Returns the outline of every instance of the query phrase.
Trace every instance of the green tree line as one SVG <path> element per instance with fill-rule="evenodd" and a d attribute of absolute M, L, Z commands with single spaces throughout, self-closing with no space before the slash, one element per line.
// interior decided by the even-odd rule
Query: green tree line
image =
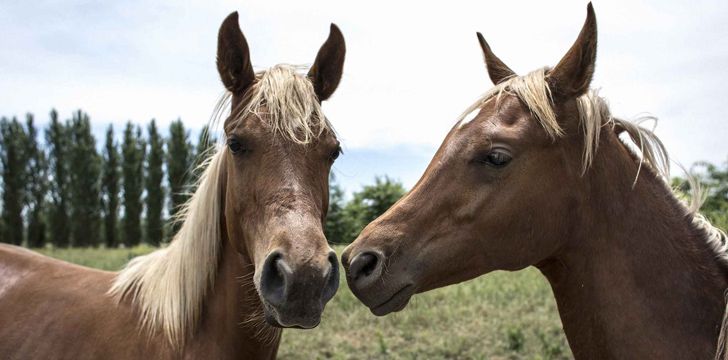
<path fill-rule="evenodd" d="M 93 134 L 89 115 L 78 109 L 67 120 L 61 120 L 57 111 L 51 110 L 46 127 L 39 130 L 33 114 L 27 114 L 25 119 L 0 117 L 0 183 L 2 187 L 0 222 L 0 242 L 36 247 L 51 244 L 56 247 L 121 246 L 129 247 L 144 242 L 154 246 L 168 240 L 178 229 L 172 219 L 193 190 L 191 186 L 198 174 L 194 171 L 216 142 L 209 134 L 209 129 L 203 128 L 195 144 L 190 139 L 190 132 L 179 119 L 171 123 L 165 138 L 153 119 L 143 127 L 128 121 L 118 137 L 112 124 L 108 126 L 103 144 L 98 144 Z M 333 243 L 349 243 L 356 237 L 363 227 L 385 211 L 406 192 L 401 183 L 386 177 L 376 178 L 373 185 L 365 186 L 347 200 L 344 192 L 332 176 L 328 217 L 324 225 L 327 238 Z"/>
<path fill-rule="evenodd" d="M 26 114 L 25 121 L 4 117 L 0 118 L 0 181 L 2 188 L 0 223 L 0 242 L 37 247 L 41 247 L 49 243 L 59 247 L 76 246 L 133 246 L 141 242 L 157 246 L 175 232 L 166 225 L 191 191 L 188 187 L 193 183 L 193 169 L 199 158 L 213 146 L 216 140 L 208 138 L 208 131 L 203 128 L 201 138 L 195 146 L 190 140 L 190 132 L 179 119 L 171 123 L 168 137 L 163 137 L 154 119 L 143 128 L 128 121 L 118 142 L 113 126 L 109 124 L 103 145 L 99 148 L 92 132 L 90 117 L 80 109 L 65 120 L 60 120 L 57 111 L 51 110 L 46 128 L 39 131 L 33 114 Z"/>

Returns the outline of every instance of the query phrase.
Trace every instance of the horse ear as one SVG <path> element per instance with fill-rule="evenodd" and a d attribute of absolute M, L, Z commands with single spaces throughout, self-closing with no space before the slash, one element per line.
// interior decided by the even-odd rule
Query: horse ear
<path fill-rule="evenodd" d="M 313 65 L 309 71 L 308 76 L 312 82 L 316 94 L 319 100 L 323 101 L 329 98 L 336 89 L 341 79 L 346 50 L 344 38 L 340 30 L 333 22 L 330 27 L 329 37 L 322 46 L 317 55 Z"/>
<path fill-rule="evenodd" d="M 511 77 L 516 76 L 516 73 L 512 70 L 495 55 L 481 33 L 477 31 L 477 36 L 482 50 L 488 74 L 495 86 Z"/>
<path fill-rule="evenodd" d="M 238 24 L 238 12 L 233 12 L 224 20 L 219 30 L 218 39 L 217 59 L 216 61 L 219 74 L 224 85 L 227 89 L 235 95 L 242 95 L 255 80 L 255 74 L 250 59 L 248 44 Z"/>
<path fill-rule="evenodd" d="M 555 98 L 560 99 L 567 99 L 577 97 L 583 95 L 589 88 L 594 71 L 595 65 L 597 46 L 597 26 L 595 13 L 591 1 L 587 7 L 587 17 L 582 29 L 577 39 L 567 53 L 553 69 L 548 74 L 547 78 L 551 91 Z"/>

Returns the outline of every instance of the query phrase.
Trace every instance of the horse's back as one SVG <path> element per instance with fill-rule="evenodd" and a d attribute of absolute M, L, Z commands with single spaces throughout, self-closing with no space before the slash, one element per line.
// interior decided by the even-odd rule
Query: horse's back
<path fill-rule="evenodd" d="M 148 340 L 142 342 L 136 316 L 129 305 L 118 304 L 107 292 L 114 279 L 114 273 L 87 268 L 47 257 L 23 248 L 0 244 L 0 358 L 59 358 L 136 358 L 153 351 Z"/>
<path fill-rule="evenodd" d="M 88 268 L 51 258 L 18 246 L 0 244 L 0 304 L 5 303 L 10 299 L 22 295 L 33 295 L 26 301 L 43 300 L 47 297 L 61 298 L 81 296 L 100 292 L 105 293 L 113 281 L 114 273 Z"/>

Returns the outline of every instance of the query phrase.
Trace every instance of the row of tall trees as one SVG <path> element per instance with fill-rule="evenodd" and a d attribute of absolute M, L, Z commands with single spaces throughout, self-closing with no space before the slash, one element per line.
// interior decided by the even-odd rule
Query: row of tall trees
<path fill-rule="evenodd" d="M 107 129 L 104 145 L 99 148 L 92 131 L 89 116 L 80 110 L 73 113 L 69 119 L 61 121 L 57 112 L 52 110 L 46 128 L 40 134 L 33 114 L 27 114 L 24 122 L 14 118 L 0 118 L 0 180 L 2 184 L 2 211 L 0 215 L 0 242 L 40 247 L 49 242 L 57 246 L 96 246 L 103 243 L 108 247 L 136 245 L 141 242 L 157 245 L 174 232 L 166 227 L 166 218 L 173 215 L 186 198 L 192 178 L 192 169 L 198 162 L 200 155 L 208 151 L 215 141 L 208 138 L 208 131 L 204 128 L 196 145 L 191 142 L 189 132 L 180 120 L 171 123 L 168 138 L 162 135 L 155 121 L 151 120 L 144 128 L 127 122 L 119 142 L 111 124 Z"/>
<path fill-rule="evenodd" d="M 169 221 L 187 199 L 195 175 L 194 171 L 215 142 L 204 127 L 194 145 L 190 139 L 189 131 L 179 119 L 171 123 L 166 137 L 162 135 L 155 121 L 151 120 L 144 128 L 128 122 L 118 137 L 112 124 L 106 129 L 104 144 L 97 144 L 88 114 L 78 109 L 68 120 L 60 120 L 57 112 L 52 110 L 46 126 L 39 131 L 33 115 L 28 113 L 23 123 L 16 118 L 0 118 L 0 180 L 2 184 L 2 210 L 0 220 L 0 241 L 14 244 L 41 247 L 48 243 L 61 247 L 76 246 L 134 246 L 142 242 L 156 246 L 176 232 L 175 223 Z M 406 192 L 402 184 L 387 177 L 376 178 L 374 184 L 366 186 L 348 198 L 332 176 L 329 211 L 325 226 L 326 238 L 335 243 L 351 242 L 365 226 L 385 211 Z"/>

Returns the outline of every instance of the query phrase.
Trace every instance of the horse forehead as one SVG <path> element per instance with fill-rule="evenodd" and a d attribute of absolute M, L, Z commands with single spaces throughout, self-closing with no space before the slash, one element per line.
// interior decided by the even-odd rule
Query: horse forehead
<path fill-rule="evenodd" d="M 458 139 L 470 143 L 500 139 L 504 140 L 509 139 L 515 140 L 532 136 L 538 136 L 539 127 L 538 122 L 530 111 L 520 99 L 514 95 L 510 94 L 504 94 L 499 97 L 497 95 L 485 101 L 478 111 L 478 113 L 470 122 L 459 127 L 457 132 L 459 136 L 454 136 L 453 140 Z"/>
<path fill-rule="evenodd" d="M 283 177 L 292 181 L 307 182 L 311 180 L 319 179 L 315 175 L 319 173 L 324 173 L 328 174 L 323 157 L 321 146 L 325 148 L 331 143 L 335 144 L 336 140 L 329 135 L 323 134 L 317 139 L 307 144 L 300 144 L 295 142 L 280 134 L 269 133 L 265 135 L 267 139 L 264 162 L 277 168 L 283 173 Z"/>
<path fill-rule="evenodd" d="M 515 95 L 506 93 L 500 96 L 496 96 L 488 100 L 481 108 L 482 118 L 477 120 L 483 121 L 487 124 L 505 126 L 509 127 L 521 122 L 532 120 L 532 113 L 524 103 Z"/>
<path fill-rule="evenodd" d="M 231 114 L 224 126 L 224 130 L 227 135 L 238 133 L 243 133 L 264 134 L 267 132 L 272 132 L 272 128 L 267 120 L 265 120 L 265 112 L 261 112 L 257 114 L 252 113 L 240 114 Z"/>
<path fill-rule="evenodd" d="M 228 119 L 224 129 L 227 136 L 234 134 L 250 134 L 269 138 L 278 142 L 282 145 L 293 144 L 297 143 L 284 135 L 281 129 L 276 130 L 272 123 L 267 117 L 267 110 L 263 104 L 259 113 L 251 113 L 236 117 L 232 116 Z M 319 146 L 319 144 L 331 145 L 332 146 L 338 143 L 337 136 L 333 130 L 326 128 L 308 143 L 298 145 L 303 145 L 307 149 Z M 294 128 L 294 131 L 304 131 L 304 128 Z"/>

